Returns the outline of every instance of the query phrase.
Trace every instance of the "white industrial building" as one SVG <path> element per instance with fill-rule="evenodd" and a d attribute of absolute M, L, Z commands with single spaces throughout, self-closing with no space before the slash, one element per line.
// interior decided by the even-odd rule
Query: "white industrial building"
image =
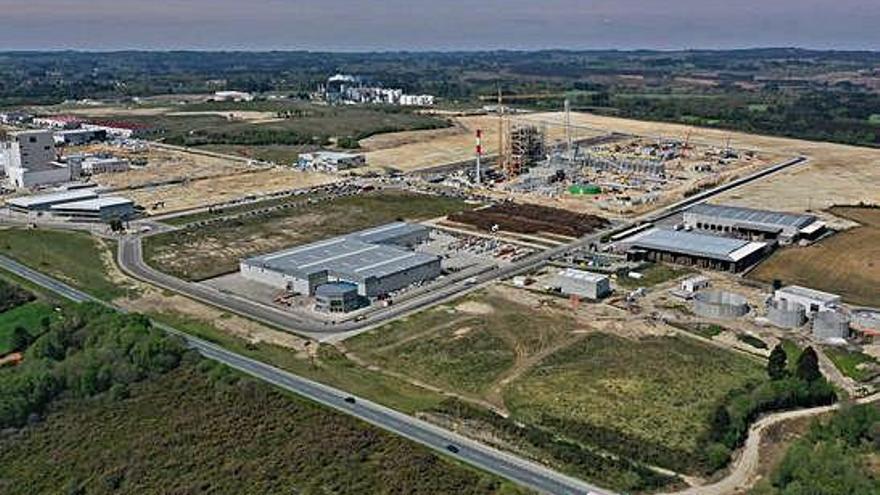
<path fill-rule="evenodd" d="M 779 288 L 774 294 L 774 300 L 778 303 L 784 304 L 790 308 L 796 306 L 801 306 L 809 317 L 819 312 L 834 311 L 841 303 L 841 296 L 817 290 L 795 285 Z"/>
<path fill-rule="evenodd" d="M 358 295 L 365 297 L 379 297 L 419 282 L 433 279 L 441 275 L 441 263 L 439 257 L 412 251 L 407 248 L 429 239 L 429 229 L 419 225 L 396 222 L 374 228 L 240 261 L 240 273 L 244 278 L 276 287 L 281 290 L 303 295 L 313 295 L 318 287 L 328 283 L 345 282 L 356 285 Z"/>
<path fill-rule="evenodd" d="M 20 189 L 59 184 L 72 180 L 73 175 L 70 169 L 64 164 L 57 161 L 54 136 L 51 131 L 34 130 L 9 133 L 8 137 L 0 146 L 0 161 L 2 161 L 3 173 L 9 186 L 16 189 Z"/>
<path fill-rule="evenodd" d="M 680 285 L 680 290 L 689 293 L 693 293 L 710 286 L 710 279 L 707 277 L 702 275 L 690 277 L 682 281 Z"/>
<path fill-rule="evenodd" d="M 210 100 L 220 102 L 232 101 L 235 102 L 249 102 L 254 100 L 254 96 L 248 92 L 234 91 L 216 91 Z"/>
<path fill-rule="evenodd" d="M 322 151 L 311 153 L 304 153 L 299 155 L 297 163 L 297 167 L 304 170 L 313 170 L 329 172 L 335 172 L 365 166 L 366 164 L 366 158 L 364 154 Z"/>
<path fill-rule="evenodd" d="M 593 300 L 598 300 L 608 295 L 611 291 L 610 282 L 609 277 L 603 275 L 571 268 L 567 268 L 558 272 L 554 280 L 554 287 L 558 288 L 564 295 L 572 295 Z"/>

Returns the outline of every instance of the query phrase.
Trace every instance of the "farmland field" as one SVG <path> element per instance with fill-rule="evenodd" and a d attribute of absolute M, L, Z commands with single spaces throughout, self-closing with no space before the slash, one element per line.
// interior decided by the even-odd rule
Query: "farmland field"
<path fill-rule="evenodd" d="M 880 212 L 878 208 L 836 207 L 829 210 L 832 214 L 857 222 L 860 226 L 836 234 L 809 247 L 785 249 L 778 252 L 752 272 L 751 277 L 767 282 L 779 279 L 788 284 L 796 284 L 839 294 L 849 303 L 880 307 Z"/>
<path fill-rule="evenodd" d="M 148 237 L 144 245 L 146 262 L 165 272 L 190 280 L 200 280 L 237 270 L 239 258 L 290 247 L 394 221 L 400 218 L 408 220 L 422 220 L 440 216 L 467 208 L 465 203 L 456 199 L 402 192 L 380 192 L 340 198 L 287 210 L 282 210 L 255 217 L 218 223 L 205 228 L 191 228 Z"/>

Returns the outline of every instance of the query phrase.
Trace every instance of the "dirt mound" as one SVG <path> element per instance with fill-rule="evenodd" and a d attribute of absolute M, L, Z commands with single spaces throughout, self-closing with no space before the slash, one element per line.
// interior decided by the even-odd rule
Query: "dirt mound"
<path fill-rule="evenodd" d="M 526 234 L 533 234 L 541 232 L 556 234 L 572 237 L 581 237 L 609 224 L 607 219 L 594 215 L 574 212 L 562 209 L 529 204 L 502 203 L 483 209 L 463 212 L 454 214 L 448 217 L 450 221 L 469 225 L 486 230 L 491 230 L 496 224 L 500 230 Z"/>

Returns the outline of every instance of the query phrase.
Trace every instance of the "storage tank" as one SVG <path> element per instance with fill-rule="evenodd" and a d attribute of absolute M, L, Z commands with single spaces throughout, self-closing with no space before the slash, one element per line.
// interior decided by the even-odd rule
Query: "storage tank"
<path fill-rule="evenodd" d="M 812 327 L 813 338 L 819 341 L 838 339 L 846 339 L 849 335 L 849 319 L 847 315 L 833 311 L 823 311 L 815 314 L 813 318 Z"/>
<path fill-rule="evenodd" d="M 784 300 L 779 301 L 771 301 L 768 306 L 767 311 L 767 319 L 773 325 L 782 328 L 787 328 L 792 329 L 801 327 L 806 321 L 806 313 L 804 308 L 797 304 L 790 304 Z"/>
<path fill-rule="evenodd" d="M 717 318 L 728 319 L 737 318 L 746 315 L 749 311 L 748 301 L 744 296 L 730 292 L 713 290 L 698 292 L 694 297 L 694 311 L 697 315 L 709 318 Z"/>

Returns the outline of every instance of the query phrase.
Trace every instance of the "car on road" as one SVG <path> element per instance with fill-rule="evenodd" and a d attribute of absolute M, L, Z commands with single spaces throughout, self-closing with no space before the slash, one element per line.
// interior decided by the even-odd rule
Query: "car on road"
<path fill-rule="evenodd" d="M 351 396 L 347 396 L 344 400 L 346 402 L 352 404 L 356 403 L 356 399 L 355 398 Z"/>
<path fill-rule="evenodd" d="M 457 446 L 450 444 L 446 446 L 446 448 L 447 450 L 452 453 L 459 453 L 459 449 Z"/>

